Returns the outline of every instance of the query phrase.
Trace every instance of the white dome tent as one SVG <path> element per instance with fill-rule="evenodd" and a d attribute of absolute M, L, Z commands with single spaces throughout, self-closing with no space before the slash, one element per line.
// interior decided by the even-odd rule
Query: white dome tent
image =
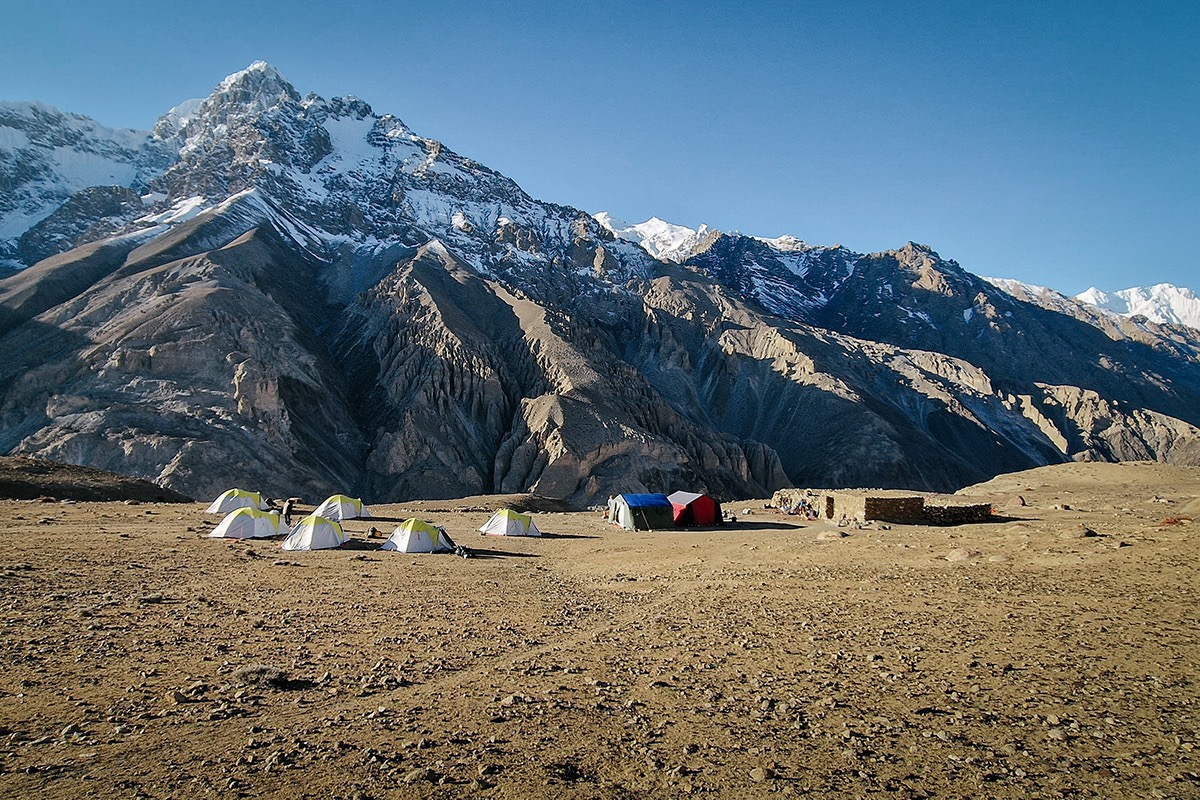
<path fill-rule="evenodd" d="M 268 507 L 259 493 L 246 491 L 237 488 L 233 488 L 226 491 L 216 498 L 206 510 L 206 513 L 215 514 L 226 514 L 240 508 L 252 508 L 265 511 Z"/>
<path fill-rule="evenodd" d="M 407 553 L 424 553 L 453 552 L 456 546 L 445 530 L 422 520 L 410 518 L 397 527 L 387 541 L 386 540 L 380 549 Z"/>
<path fill-rule="evenodd" d="M 211 538 L 227 538 L 236 539 L 273 537 L 282 533 L 279 514 L 246 507 L 234 510 L 225 516 L 209 536 Z"/>
<path fill-rule="evenodd" d="M 312 514 L 336 521 L 357 518 L 370 518 L 371 514 L 360 499 L 354 498 L 341 494 L 336 494 L 329 497 L 314 510 Z"/>
<path fill-rule="evenodd" d="M 485 535 L 500 536 L 521 536 L 538 537 L 543 536 L 530 515 L 521 514 L 511 509 L 506 508 L 498 510 L 479 530 Z"/>
<path fill-rule="evenodd" d="M 313 514 L 305 517 L 298 522 L 280 545 L 283 550 L 296 551 L 337 548 L 349 540 L 337 522 Z"/>

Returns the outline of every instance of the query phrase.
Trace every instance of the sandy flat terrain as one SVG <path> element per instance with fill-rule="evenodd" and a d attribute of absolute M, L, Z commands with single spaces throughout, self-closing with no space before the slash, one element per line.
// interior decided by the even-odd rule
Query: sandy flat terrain
<path fill-rule="evenodd" d="M 594 513 L 539 513 L 546 539 L 483 539 L 476 534 L 490 500 L 434 501 L 373 508 L 385 528 L 414 513 L 445 528 L 479 558 L 377 552 L 365 537 L 370 521 L 349 521 L 355 544 L 338 551 L 283 553 L 270 541 L 238 543 L 204 537 L 218 520 L 200 505 L 0 501 L 0 584 L 4 608 L 0 647 L 0 797 L 538 798 L 812 795 L 844 797 L 1200 797 L 1200 615 L 1197 611 L 1200 469 L 1082 463 L 1005 476 L 963 493 L 995 502 L 1003 521 L 962 527 L 874 526 L 831 540 L 835 528 L 779 515 L 745 501 L 727 507 L 756 512 L 719 531 L 628 533 L 607 525 Z"/>

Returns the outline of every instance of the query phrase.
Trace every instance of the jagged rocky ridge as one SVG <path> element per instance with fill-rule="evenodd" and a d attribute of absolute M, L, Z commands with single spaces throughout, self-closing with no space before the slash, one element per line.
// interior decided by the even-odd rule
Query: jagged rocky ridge
<path fill-rule="evenodd" d="M 274 70 L 260 62 L 222 82 L 210 97 L 168 112 L 150 134 L 129 133 L 124 178 L 49 197 L 42 187 L 73 187 L 71 175 L 55 173 L 45 142 L 7 135 L 31 153 L 0 147 L 0 186 L 21 201 L 7 205 L 8 258 L 24 267 L 0 286 L 0 451 L 37 455 L 155 479 L 198 497 L 241 483 L 275 494 L 353 491 L 376 501 L 529 490 L 588 503 L 615 491 L 703 486 L 726 497 L 759 495 L 784 485 L 881 485 L 949 489 L 1003 472 L 1072 458 L 1200 461 L 1200 342 L 1192 331 L 1102 315 L 1068 314 L 1017 299 L 919 245 L 869 256 L 785 239 L 764 240 L 706 230 L 657 258 L 581 210 L 534 201 L 510 180 L 411 131 L 356 98 L 303 97 Z M 92 147 L 82 134 L 52 147 Z M 45 170 L 11 169 L 35 161 Z"/>

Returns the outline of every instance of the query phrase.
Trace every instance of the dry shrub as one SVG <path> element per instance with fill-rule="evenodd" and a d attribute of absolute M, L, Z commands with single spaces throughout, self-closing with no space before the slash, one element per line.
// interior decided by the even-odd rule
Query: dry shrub
<path fill-rule="evenodd" d="M 1163 519 L 1160 523 L 1160 527 L 1166 527 L 1180 525 L 1192 522 L 1192 519 L 1188 517 L 1170 516 Z"/>
<path fill-rule="evenodd" d="M 273 666 L 258 664 L 239 668 L 234 674 L 235 680 L 244 685 L 259 688 L 286 688 L 288 681 L 288 675 L 286 671 Z"/>

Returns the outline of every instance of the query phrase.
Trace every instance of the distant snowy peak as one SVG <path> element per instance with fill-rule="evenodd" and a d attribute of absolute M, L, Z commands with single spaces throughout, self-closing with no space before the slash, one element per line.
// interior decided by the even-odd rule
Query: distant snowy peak
<path fill-rule="evenodd" d="M 773 249 L 784 253 L 795 252 L 804 252 L 813 248 L 804 241 L 796 237 L 789 235 L 786 235 L 774 238 L 751 237 L 767 245 Z"/>
<path fill-rule="evenodd" d="M 51 106 L 36 102 L 0 102 L 0 260 L 11 258 L 17 246 L 16 238 L 47 217 L 74 194 L 90 187 L 109 186 L 141 188 L 170 163 L 171 153 L 161 142 L 145 131 L 109 128 L 85 116 L 63 112 Z"/>
<path fill-rule="evenodd" d="M 180 103 L 159 118 L 153 128 L 153 134 L 163 139 L 169 139 L 177 135 L 196 113 L 204 102 L 204 98 L 195 98 Z"/>
<path fill-rule="evenodd" d="M 1110 293 L 1094 288 L 1072 297 L 1048 288 L 1009 279 L 984 277 L 983 279 L 1017 299 L 1068 315 L 1094 322 L 1098 318 L 1127 319 L 1137 322 L 1183 325 L 1200 329 L 1200 300 L 1192 290 L 1165 284 L 1148 287 L 1137 287 Z"/>
<path fill-rule="evenodd" d="M 607 212 L 600 212 L 592 215 L 598 222 L 618 238 L 638 244 L 655 258 L 668 261 L 682 262 L 694 256 L 704 242 L 720 232 L 704 224 L 696 229 L 670 223 L 655 217 L 638 224 L 631 225 Z M 799 238 L 789 235 L 772 238 L 760 237 L 745 237 L 734 231 L 733 236 L 761 243 L 781 255 L 806 253 L 820 249 L 840 249 L 839 245 L 832 248 L 815 248 Z"/>
<path fill-rule="evenodd" d="M 1200 298 L 1190 289 L 1164 283 L 1146 287 L 1134 287 L 1110 293 L 1104 292 L 1094 287 L 1076 296 L 1077 300 L 1126 317 L 1141 315 L 1153 322 L 1161 324 L 1180 324 L 1200 329 Z"/>
<path fill-rule="evenodd" d="M 618 238 L 638 244 L 654 257 L 660 260 L 682 262 L 692 255 L 696 246 L 713 231 L 708 226 L 703 224 L 697 229 L 670 223 L 655 217 L 638 224 L 630 225 L 606 212 L 599 212 L 593 216 L 598 222 Z"/>
<path fill-rule="evenodd" d="M 0 127 L 8 129 L 0 141 L 0 147 L 10 151 L 29 144 L 39 144 L 61 146 L 72 143 L 88 142 L 98 146 L 113 145 L 126 148 L 135 148 L 141 146 L 149 136 L 146 132 L 131 129 L 109 128 L 86 116 L 62 111 L 51 105 L 37 101 L 13 102 L 0 100 Z"/>

